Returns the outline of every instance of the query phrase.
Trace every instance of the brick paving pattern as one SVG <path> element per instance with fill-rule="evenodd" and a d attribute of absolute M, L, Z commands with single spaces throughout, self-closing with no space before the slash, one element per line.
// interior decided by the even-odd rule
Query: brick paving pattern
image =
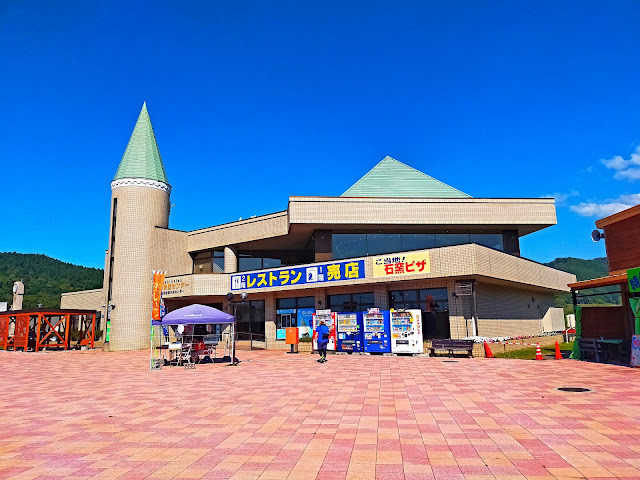
<path fill-rule="evenodd" d="M 385 479 L 468 480 L 640 478 L 640 370 L 565 360 L 540 362 L 504 359 L 461 359 L 457 362 L 428 358 L 361 356 L 333 356 L 322 366 L 309 354 L 287 355 L 281 352 L 238 352 L 242 362 L 237 368 L 213 363 L 190 370 L 170 368 L 149 372 L 147 352 L 48 352 L 36 354 L 0 351 L 0 377 L 3 386 L 0 401 L 0 479 L 146 479 L 283 479 L 354 480 Z M 563 385 L 592 388 L 590 393 L 566 393 L 555 390 Z"/>

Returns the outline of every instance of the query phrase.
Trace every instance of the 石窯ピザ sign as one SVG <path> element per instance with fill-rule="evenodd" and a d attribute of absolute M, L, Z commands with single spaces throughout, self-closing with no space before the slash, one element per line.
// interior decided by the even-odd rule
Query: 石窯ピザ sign
<path fill-rule="evenodd" d="M 393 277 L 426 273 L 430 273 L 430 259 L 429 252 L 422 252 L 418 253 L 401 253 L 389 254 L 373 258 L 373 277 Z"/>

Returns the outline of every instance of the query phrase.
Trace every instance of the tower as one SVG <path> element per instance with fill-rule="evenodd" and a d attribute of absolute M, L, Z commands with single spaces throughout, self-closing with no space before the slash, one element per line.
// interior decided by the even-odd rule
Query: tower
<path fill-rule="evenodd" d="M 106 257 L 105 288 L 108 313 L 110 350 L 131 350 L 149 348 L 149 332 L 152 310 L 152 270 L 162 268 L 158 263 L 162 255 L 156 241 L 156 227 L 168 228 L 171 191 L 145 103 L 142 108 L 124 154 L 111 185 L 111 219 L 109 245 Z"/>

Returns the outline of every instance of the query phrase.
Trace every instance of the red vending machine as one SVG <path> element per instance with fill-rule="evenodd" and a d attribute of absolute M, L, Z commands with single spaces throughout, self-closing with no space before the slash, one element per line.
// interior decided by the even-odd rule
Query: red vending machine
<path fill-rule="evenodd" d="M 317 310 L 313 315 L 313 351 L 317 350 L 317 337 L 316 328 L 319 324 L 320 321 L 324 321 L 329 330 L 329 341 L 326 349 L 335 351 L 336 345 L 336 313 L 329 310 Z"/>

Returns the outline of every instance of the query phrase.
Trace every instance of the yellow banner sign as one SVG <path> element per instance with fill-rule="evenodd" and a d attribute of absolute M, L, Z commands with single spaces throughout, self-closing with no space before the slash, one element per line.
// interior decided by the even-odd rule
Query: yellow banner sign
<path fill-rule="evenodd" d="M 167 272 L 161 271 L 157 271 L 153 270 L 153 292 L 152 299 L 153 303 L 152 310 L 152 319 L 157 320 L 161 320 L 160 308 L 161 298 L 161 294 L 166 273 Z"/>
<path fill-rule="evenodd" d="M 429 252 L 422 252 L 420 253 L 401 253 L 389 254 L 378 257 L 374 257 L 373 262 L 373 273 L 374 277 L 394 277 L 406 275 L 412 275 L 424 273 L 430 273 L 430 259 Z"/>

